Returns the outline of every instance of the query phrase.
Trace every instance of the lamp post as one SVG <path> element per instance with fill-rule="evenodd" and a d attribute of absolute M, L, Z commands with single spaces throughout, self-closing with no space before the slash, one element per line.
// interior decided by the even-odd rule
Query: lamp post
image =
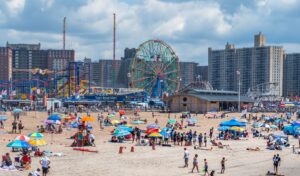
<path fill-rule="evenodd" d="M 240 95 L 240 85 L 241 87 L 240 78 L 240 72 L 241 71 L 237 70 L 238 84 L 238 112 L 240 112 L 240 102 L 241 104 Z"/>
<path fill-rule="evenodd" d="M 127 87 L 130 88 L 130 83 L 131 73 L 129 71 L 127 74 L 128 79 L 127 80 L 127 85 L 128 83 Z"/>

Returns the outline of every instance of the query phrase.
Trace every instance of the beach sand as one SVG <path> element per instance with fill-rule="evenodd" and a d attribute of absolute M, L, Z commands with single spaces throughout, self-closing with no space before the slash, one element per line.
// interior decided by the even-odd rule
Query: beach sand
<path fill-rule="evenodd" d="M 266 145 L 266 140 L 249 137 L 250 138 L 237 141 L 222 141 L 222 143 L 230 145 L 230 149 L 219 149 L 214 146 L 212 151 L 204 150 L 196 150 L 191 146 L 186 148 L 190 151 L 190 163 L 189 168 L 183 168 L 183 147 L 179 146 L 166 147 L 156 146 L 155 150 L 148 146 L 134 146 L 131 142 L 121 143 L 123 144 L 107 142 L 111 137 L 110 133 L 113 127 L 107 127 L 103 130 L 100 130 L 98 122 L 93 123 L 96 147 L 84 147 L 94 150 L 98 150 L 98 153 L 91 153 L 72 150 L 72 147 L 69 147 L 73 140 L 67 139 L 77 131 L 76 129 L 66 130 L 61 134 L 52 134 L 45 133 L 44 135 L 48 145 L 40 147 L 41 150 L 47 150 L 56 153 L 63 153 L 67 156 L 57 157 L 50 157 L 51 163 L 50 171 L 48 175 L 53 176 L 93 176 L 97 175 L 106 176 L 151 176 L 155 175 L 160 176 L 173 176 L 200 175 L 195 173 L 191 174 L 192 160 L 194 154 L 198 154 L 200 173 L 203 176 L 203 160 L 205 157 L 208 161 L 209 170 L 216 170 L 216 175 L 220 175 L 220 162 L 223 156 L 227 159 L 226 164 L 226 170 L 224 176 L 255 176 L 266 175 L 268 170 L 273 171 L 273 164 L 272 159 L 273 155 L 279 153 L 281 157 L 282 162 L 279 168 L 280 173 L 287 176 L 295 176 L 300 174 L 300 155 L 292 154 L 292 148 L 285 148 L 281 151 L 272 151 L 265 149 Z M 47 117 L 46 112 L 27 112 L 27 116 L 20 116 L 25 128 L 22 133 L 27 134 L 36 130 L 36 126 L 41 124 Z M 209 128 L 215 127 L 214 135 L 217 135 L 218 124 L 226 119 L 208 119 L 201 115 L 197 115 L 199 120 L 196 127 L 189 127 L 180 131 L 195 130 L 199 132 L 209 132 Z M 165 125 L 168 119 L 167 114 L 157 113 L 153 119 L 150 112 L 141 112 L 140 117 L 148 119 L 148 124 L 153 123 L 157 118 L 161 127 Z M 7 143 L 15 138 L 19 134 L 0 134 L 0 150 L 1 156 L 12 149 L 6 147 Z M 28 171 L 0 171 L 0 176 L 22 176 L 28 175 Z M 0 129 L 0 131 L 6 131 L 11 130 L 11 125 L 13 117 L 7 112 L 9 118 L 5 123 L 5 129 Z M 31 171 L 39 167 L 39 158 L 32 157 Z M 290 136 L 290 143 L 298 148 L 298 141 Z M 260 147 L 261 151 L 247 151 L 246 147 Z M 118 153 L 120 145 L 126 147 L 122 155 Z M 179 121 L 179 114 L 171 114 L 171 118 L 177 117 Z M 135 152 L 130 152 L 131 146 L 135 147 Z M 238 114 L 230 114 L 228 118 Z M 92 113 L 92 116 L 97 117 L 97 114 Z M 141 125 L 138 127 L 144 127 L 147 125 Z M 209 142 L 208 148 L 212 147 Z M 247 127 L 250 132 L 250 125 Z M 16 154 L 12 152 L 12 157 Z"/>

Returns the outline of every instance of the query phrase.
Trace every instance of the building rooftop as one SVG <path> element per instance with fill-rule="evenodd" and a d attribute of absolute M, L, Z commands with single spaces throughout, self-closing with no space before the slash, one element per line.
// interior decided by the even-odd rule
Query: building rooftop
<path fill-rule="evenodd" d="M 237 102 L 238 100 L 238 92 L 234 91 L 227 91 L 211 90 L 193 89 L 187 89 L 180 92 L 179 95 L 185 95 L 194 96 L 207 101 L 214 101 L 231 102 Z M 246 96 L 241 95 L 240 98 L 241 102 L 253 102 L 255 101 Z"/>

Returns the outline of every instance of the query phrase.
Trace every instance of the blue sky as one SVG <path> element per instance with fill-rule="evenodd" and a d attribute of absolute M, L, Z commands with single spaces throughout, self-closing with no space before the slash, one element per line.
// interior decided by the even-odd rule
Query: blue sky
<path fill-rule="evenodd" d="M 137 47 L 143 42 L 150 39 L 160 39 L 172 46 L 181 61 L 194 61 L 203 65 L 207 65 L 207 48 L 222 49 L 227 41 L 234 44 L 238 47 L 248 47 L 253 45 L 253 35 L 261 32 L 265 34 L 269 45 L 279 45 L 284 46 L 286 52 L 300 52 L 300 37 L 299 33 L 300 23 L 300 1 L 296 0 L 0 0 L 0 45 L 4 46 L 7 41 L 11 43 L 41 43 L 43 48 L 50 48 L 57 49 L 62 48 L 62 23 L 63 17 L 67 16 L 67 49 L 76 49 L 76 60 L 86 57 L 94 59 L 112 59 L 112 13 L 117 13 L 117 58 L 122 58 L 124 47 Z"/>

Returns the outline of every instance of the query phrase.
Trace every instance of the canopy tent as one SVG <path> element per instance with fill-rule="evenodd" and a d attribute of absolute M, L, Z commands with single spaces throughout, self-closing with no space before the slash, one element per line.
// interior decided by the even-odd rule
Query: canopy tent
<path fill-rule="evenodd" d="M 229 130 L 230 127 L 228 126 L 222 126 L 217 129 L 220 131 L 224 131 Z"/>
<path fill-rule="evenodd" d="M 245 127 L 246 125 L 246 123 L 240 122 L 239 121 L 235 119 L 230 119 L 232 120 L 222 122 L 221 124 L 220 122 L 220 126 L 227 126 L 231 127 L 234 126 L 241 127 Z"/>

